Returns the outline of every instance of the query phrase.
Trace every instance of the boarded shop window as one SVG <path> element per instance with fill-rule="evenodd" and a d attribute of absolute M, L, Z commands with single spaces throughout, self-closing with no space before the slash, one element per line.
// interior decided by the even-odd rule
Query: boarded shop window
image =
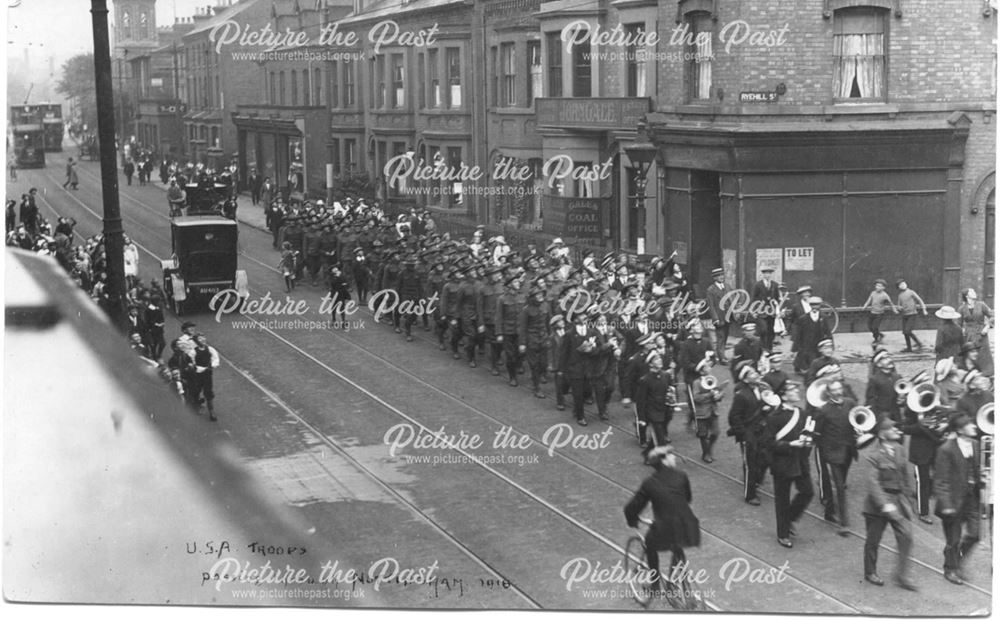
<path fill-rule="evenodd" d="M 527 48 L 528 81 L 527 88 L 527 106 L 531 106 L 535 98 L 542 97 L 542 72 L 541 41 L 527 41 Z"/>
<path fill-rule="evenodd" d="M 548 62 L 548 97 L 562 97 L 563 93 L 562 82 L 562 69 L 563 65 L 562 54 L 563 52 L 561 40 L 561 33 L 558 31 L 554 32 L 546 33 L 546 51 Z"/>
<path fill-rule="evenodd" d="M 508 107 L 516 106 L 515 71 L 515 49 L 513 43 L 505 43 L 501 45 L 501 70 L 502 78 L 501 105 Z"/>
<path fill-rule="evenodd" d="M 886 10 L 866 7 L 853 7 L 839 10 L 834 13 L 833 55 L 834 59 L 834 77 L 833 88 L 835 100 L 876 100 L 885 98 L 886 38 Z"/>
<path fill-rule="evenodd" d="M 640 23 L 626 25 L 626 38 L 629 43 L 626 49 L 626 72 L 627 86 L 626 97 L 646 97 L 646 51 L 644 47 L 637 44 L 645 34 L 644 24 Z"/>
<path fill-rule="evenodd" d="M 687 63 L 690 89 L 690 99 L 695 100 L 703 100 L 711 98 L 713 53 L 712 48 L 713 31 L 711 15 L 706 12 L 693 12 L 686 17 L 689 28 L 689 36 L 687 50 L 689 59 Z"/>
<path fill-rule="evenodd" d="M 461 108 L 462 104 L 461 56 L 460 55 L 460 49 L 456 47 L 450 47 L 445 49 L 445 56 L 449 94 L 449 100 L 448 104 L 449 108 L 454 109 Z"/>

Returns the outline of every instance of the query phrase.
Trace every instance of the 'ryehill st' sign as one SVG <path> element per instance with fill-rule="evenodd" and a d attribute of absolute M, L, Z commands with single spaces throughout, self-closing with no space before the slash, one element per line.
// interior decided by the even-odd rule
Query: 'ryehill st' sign
<path fill-rule="evenodd" d="M 589 129 L 635 129 L 641 118 L 649 112 L 650 104 L 649 98 L 540 98 L 535 100 L 537 124 L 543 126 Z"/>

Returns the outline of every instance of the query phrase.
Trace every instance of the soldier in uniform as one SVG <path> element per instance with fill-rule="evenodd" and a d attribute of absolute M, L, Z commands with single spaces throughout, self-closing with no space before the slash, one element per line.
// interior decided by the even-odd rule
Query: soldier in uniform
<path fill-rule="evenodd" d="M 561 351 L 562 341 L 566 333 L 564 316 L 555 313 L 549 320 L 549 327 L 550 331 L 547 351 L 548 357 L 548 368 L 554 379 L 554 388 L 556 392 L 556 401 L 558 411 L 565 410 L 565 395 L 568 391 L 568 386 L 565 381 L 563 370 L 560 366 L 559 355 Z"/>
<path fill-rule="evenodd" d="M 450 336 L 448 340 L 454 359 L 459 360 L 458 345 L 462 335 L 460 324 L 459 303 L 461 284 L 461 268 L 452 268 L 446 277 L 441 292 L 441 304 L 444 321 Z M 445 339 L 443 331 L 440 340 L 440 349 L 445 350 Z"/>
<path fill-rule="evenodd" d="M 476 266 L 471 266 L 465 269 L 464 278 L 458 290 L 458 309 L 460 321 L 461 334 L 465 339 L 465 348 L 466 360 L 471 368 L 477 368 L 476 351 L 479 332 L 479 327 L 482 323 L 478 313 L 478 295 L 479 285 L 475 278 Z"/>
<path fill-rule="evenodd" d="M 546 364 L 548 340 L 547 327 L 549 318 L 547 309 L 543 305 L 545 294 L 544 289 L 537 288 L 530 291 L 527 302 L 519 313 L 517 334 L 518 338 L 518 353 L 526 359 L 530 373 L 534 396 L 538 398 L 544 398 L 540 385 L 540 380 Z"/>
<path fill-rule="evenodd" d="M 422 288 L 420 277 L 416 270 L 416 259 L 409 255 L 403 262 L 403 269 L 399 276 L 398 283 L 398 306 L 402 306 L 404 302 L 409 302 L 411 306 L 415 306 L 421 298 Z M 412 308 L 406 314 L 403 324 L 407 342 L 412 342 L 412 325 L 417 320 Z"/>
<path fill-rule="evenodd" d="M 520 287 L 520 277 L 515 275 L 508 278 L 505 282 L 505 291 L 497 298 L 494 324 L 498 332 L 497 339 L 503 346 L 509 386 L 518 387 L 517 375 L 521 362 L 518 339 L 518 317 L 524 302 L 521 296 L 517 293 Z"/>
<path fill-rule="evenodd" d="M 910 591 L 918 590 L 908 577 L 912 544 L 912 513 L 908 491 L 906 459 L 901 432 L 891 418 L 883 418 L 879 424 L 877 449 L 868 458 L 871 465 L 868 478 L 866 495 L 862 511 L 866 524 L 866 539 L 864 549 L 864 580 L 881 587 L 885 583 L 876 571 L 878 549 L 886 526 L 891 525 L 895 534 L 898 550 L 897 570 L 895 579 L 897 586 Z"/>
<path fill-rule="evenodd" d="M 477 306 L 477 313 L 480 323 L 478 329 L 480 341 L 485 344 L 489 358 L 491 375 L 499 376 L 499 362 L 502 351 L 502 345 L 497 342 L 496 311 L 495 313 L 497 299 L 503 294 L 503 287 L 500 282 L 501 276 L 501 267 L 491 267 L 485 271 L 487 281 L 479 288 L 476 302 Z"/>
<path fill-rule="evenodd" d="M 797 406 L 801 398 L 798 384 L 788 381 L 780 387 L 781 404 L 767 420 L 763 445 L 767 454 L 774 485 L 777 538 L 780 545 L 787 548 L 794 547 L 791 537 L 794 533 L 793 525 L 805 511 L 814 495 L 807 455 L 811 444 L 814 421 Z M 796 496 L 791 499 L 790 494 L 793 484 L 796 489 Z"/>

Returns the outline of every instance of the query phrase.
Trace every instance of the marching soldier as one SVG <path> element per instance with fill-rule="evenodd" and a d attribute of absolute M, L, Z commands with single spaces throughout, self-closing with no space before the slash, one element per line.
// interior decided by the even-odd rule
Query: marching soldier
<path fill-rule="evenodd" d="M 764 438 L 764 447 L 767 454 L 774 485 L 777 538 L 780 545 L 787 548 L 794 547 L 791 537 L 794 533 L 793 525 L 805 511 L 814 495 L 807 457 L 812 441 L 814 422 L 811 417 L 799 409 L 800 391 L 798 384 L 788 381 L 780 387 L 781 404 L 767 420 Z M 789 497 L 793 484 L 797 490 L 794 499 Z"/>
<path fill-rule="evenodd" d="M 478 289 L 477 301 L 477 313 L 480 323 L 478 329 L 479 339 L 487 348 L 490 364 L 490 371 L 493 376 L 498 376 L 500 372 L 498 368 L 502 347 L 497 341 L 496 313 L 495 312 L 497 299 L 503 294 L 503 287 L 500 283 L 501 275 L 501 267 L 492 267 L 485 271 L 487 282 Z"/>
<path fill-rule="evenodd" d="M 404 302 L 408 302 L 414 306 L 419 302 L 422 290 L 420 277 L 416 270 L 416 259 L 409 255 L 403 262 L 403 271 L 399 274 L 398 284 L 399 306 Z M 403 324 L 407 342 L 413 342 L 412 327 L 417 318 L 412 308 L 406 314 Z"/>
<path fill-rule="evenodd" d="M 536 288 L 529 293 L 527 302 L 519 313 L 517 335 L 518 341 L 518 354 L 525 357 L 529 368 L 534 396 L 541 399 L 545 397 L 540 386 L 541 377 L 546 365 L 548 340 L 547 327 L 549 317 L 547 310 L 543 305 L 545 294 L 544 289 Z"/>
<path fill-rule="evenodd" d="M 515 275 L 505 281 L 505 291 L 497 298 L 494 323 L 499 333 L 497 339 L 503 346 L 506 367 L 509 379 L 509 385 L 513 387 L 518 386 L 517 375 L 521 360 L 518 344 L 518 318 L 523 301 L 517 292 L 520 287 L 520 277 Z"/>
<path fill-rule="evenodd" d="M 912 546 L 912 513 L 908 491 L 906 459 L 901 432 L 891 418 L 883 418 L 879 424 L 877 449 L 869 458 L 871 468 L 869 472 L 867 490 L 862 512 L 866 523 L 866 539 L 864 549 L 864 580 L 881 587 L 885 583 L 876 571 L 878 550 L 885 527 L 891 524 L 895 535 L 898 549 L 898 557 L 895 583 L 905 590 L 914 591 L 918 590 L 907 576 L 910 563 L 910 553 Z"/>
<path fill-rule="evenodd" d="M 565 320 L 562 315 L 554 314 L 549 321 L 550 333 L 547 351 L 549 370 L 554 379 L 554 388 L 556 392 L 556 406 L 559 411 L 565 410 L 565 394 L 569 391 L 565 380 L 563 370 L 560 366 L 560 356 L 563 339 L 566 333 L 565 326 Z"/>
<path fill-rule="evenodd" d="M 461 339 L 462 333 L 460 325 L 459 303 L 461 284 L 461 268 L 452 268 L 445 280 L 441 293 L 441 300 L 442 312 L 449 335 L 449 342 L 452 353 L 454 359 L 459 359 L 458 344 Z M 440 341 L 440 349 L 445 350 L 445 338 L 443 332 Z"/>
<path fill-rule="evenodd" d="M 477 368 L 476 352 L 479 330 L 481 323 L 478 313 L 478 293 L 479 287 L 474 278 L 476 268 L 473 266 L 465 269 L 463 281 L 459 289 L 458 299 L 461 334 L 465 339 L 465 347 L 466 359 L 470 367 Z"/>

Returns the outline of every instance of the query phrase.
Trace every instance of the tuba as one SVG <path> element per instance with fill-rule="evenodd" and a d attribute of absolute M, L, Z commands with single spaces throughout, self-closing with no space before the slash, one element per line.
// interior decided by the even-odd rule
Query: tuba
<path fill-rule="evenodd" d="M 980 471 L 983 482 L 983 504 L 992 506 L 993 502 L 992 485 L 992 451 L 994 431 L 994 403 L 983 404 L 977 412 L 976 421 L 977 426 L 983 435 L 980 439 Z"/>
<path fill-rule="evenodd" d="M 849 411 L 849 421 L 855 432 L 856 436 L 856 446 L 861 449 L 875 439 L 875 435 L 870 432 L 876 427 L 877 419 L 875 413 L 869 408 L 865 406 L 856 406 Z"/>
<path fill-rule="evenodd" d="M 827 379 L 816 379 L 808 388 L 806 394 L 806 400 L 809 405 L 819 410 L 828 403 L 827 389 L 831 380 Z"/>
<path fill-rule="evenodd" d="M 940 406 L 940 391 L 935 384 L 929 382 L 925 382 L 915 386 L 907 392 L 906 404 L 909 409 L 918 414 L 922 414 L 930 411 Z"/>

